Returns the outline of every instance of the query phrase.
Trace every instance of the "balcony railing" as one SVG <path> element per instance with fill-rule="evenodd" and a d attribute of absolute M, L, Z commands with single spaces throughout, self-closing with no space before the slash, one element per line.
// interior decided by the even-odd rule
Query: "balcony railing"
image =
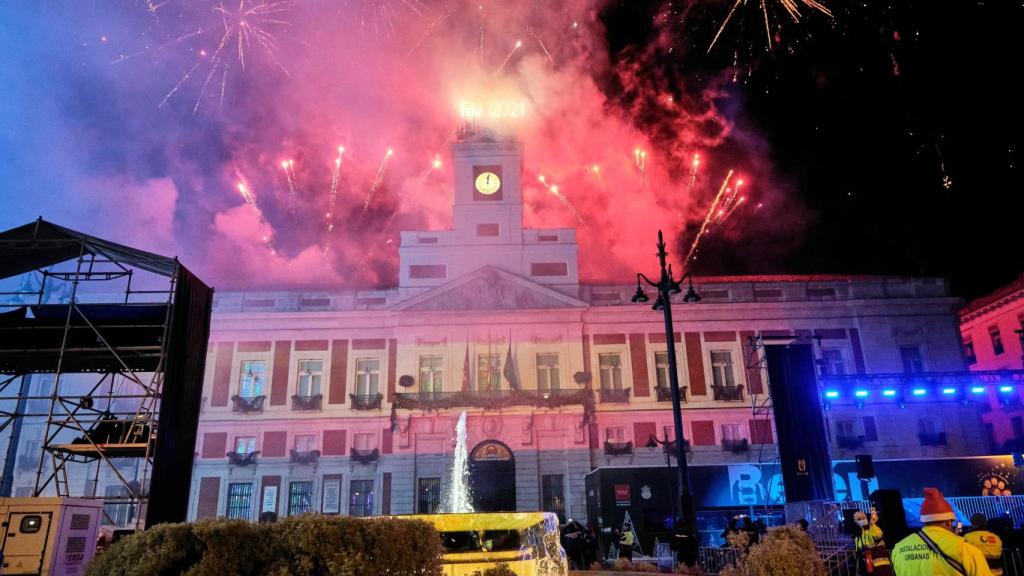
<path fill-rule="evenodd" d="M 599 391 L 601 403 L 628 403 L 630 394 L 631 388 L 626 388 L 624 389 L 600 389 Z"/>
<path fill-rule="evenodd" d="M 290 457 L 289 462 L 293 464 L 306 465 L 311 465 L 317 463 L 321 454 L 319 450 L 303 451 L 297 451 L 293 449 L 290 452 Z"/>
<path fill-rule="evenodd" d="M 735 453 L 741 453 L 749 451 L 749 444 L 748 440 L 744 438 L 745 439 L 723 439 L 722 446 L 723 451 L 727 451 Z"/>
<path fill-rule="evenodd" d="M 632 442 L 626 442 L 622 443 L 606 441 L 604 447 L 605 454 L 610 456 L 627 455 L 631 455 L 633 452 L 633 446 Z"/>
<path fill-rule="evenodd" d="M 857 449 L 863 446 L 865 441 L 865 435 L 860 435 L 858 436 L 837 436 L 836 439 L 838 448 L 845 449 Z"/>
<path fill-rule="evenodd" d="M 399 393 L 395 395 L 394 406 L 398 409 L 425 410 L 434 410 L 470 407 L 488 409 L 496 409 L 520 406 L 531 406 L 541 408 L 555 408 L 566 405 L 583 404 L 587 397 L 587 391 L 583 389 L 576 390 L 485 390 L 444 392 Z"/>
<path fill-rule="evenodd" d="M 250 397 L 244 397 L 239 395 L 235 395 L 231 397 L 233 402 L 232 409 L 233 412 L 244 413 L 253 413 L 262 412 L 266 396 L 263 395 Z"/>
<path fill-rule="evenodd" d="M 252 452 L 246 453 L 230 452 L 226 453 L 227 460 L 229 465 L 238 466 L 246 466 L 255 465 L 259 451 Z"/>
<path fill-rule="evenodd" d="M 741 385 L 736 385 L 734 386 L 712 386 L 713 398 L 716 401 L 744 401 L 743 386 Z"/>
<path fill-rule="evenodd" d="M 380 456 L 378 448 L 369 449 L 371 450 L 353 448 L 351 451 L 351 459 L 356 462 L 362 464 L 368 464 L 378 461 Z"/>
<path fill-rule="evenodd" d="M 316 411 L 321 410 L 323 394 L 310 395 L 312 396 L 292 395 L 292 409 L 295 411 Z"/>
<path fill-rule="evenodd" d="M 940 446 L 948 444 L 945 432 L 938 432 L 936 433 L 919 433 L 918 435 L 921 446 Z"/>
<path fill-rule="evenodd" d="M 367 394 L 363 395 L 355 394 L 350 394 L 351 406 L 353 410 L 371 410 L 380 409 L 383 397 L 383 395 L 379 393 L 375 394 Z"/>
<path fill-rule="evenodd" d="M 655 388 L 657 401 L 660 402 L 671 402 L 671 387 L 656 386 Z M 688 386 L 680 386 L 679 389 L 680 397 L 680 401 L 685 402 L 687 399 Z"/>
<path fill-rule="evenodd" d="M 668 453 L 674 457 L 677 453 L 677 445 L 675 440 L 666 443 L 652 435 L 649 439 L 646 445 L 647 448 L 653 450 L 660 445 L 662 447 L 662 451 Z M 690 441 L 688 440 L 684 440 L 684 451 L 688 453 L 692 452 Z"/>

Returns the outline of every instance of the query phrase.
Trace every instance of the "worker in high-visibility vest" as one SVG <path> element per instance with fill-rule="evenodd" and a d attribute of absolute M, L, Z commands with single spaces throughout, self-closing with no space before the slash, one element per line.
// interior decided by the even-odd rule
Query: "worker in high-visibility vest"
<path fill-rule="evenodd" d="M 983 553 L 977 548 L 952 532 L 952 524 L 957 519 L 951 505 L 937 488 L 924 488 L 924 499 L 922 504 L 920 517 L 924 527 L 919 531 L 908 536 L 897 543 L 892 552 L 892 563 L 897 576 L 992 576 Z"/>
<path fill-rule="evenodd" d="M 858 527 L 858 531 L 854 535 L 854 542 L 861 573 L 868 574 L 874 574 L 878 576 L 890 576 L 892 572 L 889 556 L 883 540 L 883 532 L 877 524 L 878 520 L 877 511 L 872 507 L 870 520 L 867 514 L 859 510 L 854 514 L 853 518 Z"/>
<path fill-rule="evenodd" d="M 635 535 L 631 524 L 625 522 L 619 540 L 619 558 L 632 559 L 632 554 L 635 541 Z"/>
<path fill-rule="evenodd" d="M 965 541 L 977 547 L 984 555 L 991 571 L 994 576 L 1002 576 L 1003 572 L 1003 544 L 1001 538 L 994 533 L 987 530 L 987 517 L 982 513 L 975 513 L 971 518 L 971 525 L 970 530 L 964 537 Z"/>

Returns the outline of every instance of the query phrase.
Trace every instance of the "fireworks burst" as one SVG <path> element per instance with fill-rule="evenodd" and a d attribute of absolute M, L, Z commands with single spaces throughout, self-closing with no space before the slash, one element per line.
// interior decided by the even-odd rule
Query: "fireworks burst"
<path fill-rule="evenodd" d="M 418 16 L 422 14 L 426 4 L 419 0 L 350 0 L 345 2 L 341 2 L 337 14 L 345 14 L 349 16 L 354 24 L 362 31 L 372 30 L 375 36 L 389 35 L 396 30 L 396 22 L 404 11 L 409 11 Z"/>
<path fill-rule="evenodd" d="M 700 155 L 695 153 L 691 165 L 690 175 L 686 191 L 687 197 L 692 197 L 693 190 L 695 185 L 700 164 Z"/>
<path fill-rule="evenodd" d="M 575 207 L 567 197 L 559 191 L 558 185 L 553 184 L 549 184 L 543 174 L 538 176 L 538 180 L 546 190 L 560 200 L 563 205 L 570 210 L 577 221 L 584 227 L 589 229 L 589 226 Z"/>
<path fill-rule="evenodd" d="M 639 148 L 634 148 L 634 163 L 642 178 L 646 181 L 647 172 L 646 171 L 646 162 L 647 152 Z"/>
<path fill-rule="evenodd" d="M 771 21 L 774 7 L 780 6 L 794 23 L 800 23 L 803 17 L 802 9 L 808 9 L 816 11 L 830 18 L 834 17 L 831 10 L 825 5 L 817 0 L 758 0 L 759 13 L 764 22 L 767 49 L 771 51 L 773 35 L 771 29 Z M 735 0 L 709 46 L 708 50 L 709 54 L 732 19 L 739 8 L 747 6 L 748 0 Z M 749 4 L 754 4 L 753 0 Z"/>
<path fill-rule="evenodd" d="M 221 79 L 220 104 L 223 105 L 229 71 L 235 62 L 244 72 L 249 51 L 253 45 L 259 46 L 270 61 L 286 75 L 291 76 L 278 58 L 277 39 L 271 31 L 274 27 L 285 27 L 291 24 L 281 19 L 281 15 L 286 12 L 291 3 L 286 1 L 270 1 L 239 0 L 237 8 L 229 7 L 223 0 L 213 10 L 220 20 L 217 24 L 186 33 L 161 46 L 158 50 L 198 37 L 204 37 L 217 30 L 222 30 L 217 47 L 209 57 L 208 67 L 193 109 L 195 115 L 212 81 L 219 71 Z M 161 107 L 176 94 L 193 75 L 204 66 L 208 51 L 199 50 L 200 58 L 178 81 L 167 93 L 157 107 Z M 237 59 L 230 57 L 230 53 L 237 53 Z M 124 57 L 117 61 L 128 59 Z"/>

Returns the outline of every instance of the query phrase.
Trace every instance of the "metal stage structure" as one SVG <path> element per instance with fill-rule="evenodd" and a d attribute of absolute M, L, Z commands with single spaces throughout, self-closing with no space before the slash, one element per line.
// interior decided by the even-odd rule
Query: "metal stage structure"
<path fill-rule="evenodd" d="M 10 495 L 16 461 L 20 473 L 34 473 L 33 497 L 50 494 L 101 499 L 133 506 L 135 528 L 162 522 L 185 520 L 212 303 L 212 291 L 174 258 L 153 254 L 90 236 L 41 220 L 0 233 L 0 280 L 22 278 L 17 289 L 0 292 L 0 433 L 9 433 L 0 494 Z M 22 429 L 26 423 L 43 428 L 37 463 L 30 469 L 23 464 L 33 456 L 18 454 Z M 95 494 L 101 470 L 124 485 L 118 496 Z M 74 493 L 69 479 L 92 478 L 92 493 Z M 135 474 L 125 475 L 125 462 L 133 460 Z"/>

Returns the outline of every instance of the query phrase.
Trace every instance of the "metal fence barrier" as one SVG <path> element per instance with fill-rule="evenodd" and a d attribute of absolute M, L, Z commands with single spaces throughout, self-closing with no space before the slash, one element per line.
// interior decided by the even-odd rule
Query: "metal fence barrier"
<path fill-rule="evenodd" d="M 701 568 L 706 576 L 715 576 L 725 568 L 729 566 L 735 565 L 739 558 L 740 550 L 735 548 L 724 548 L 702 547 L 698 549 L 698 564 Z"/>

